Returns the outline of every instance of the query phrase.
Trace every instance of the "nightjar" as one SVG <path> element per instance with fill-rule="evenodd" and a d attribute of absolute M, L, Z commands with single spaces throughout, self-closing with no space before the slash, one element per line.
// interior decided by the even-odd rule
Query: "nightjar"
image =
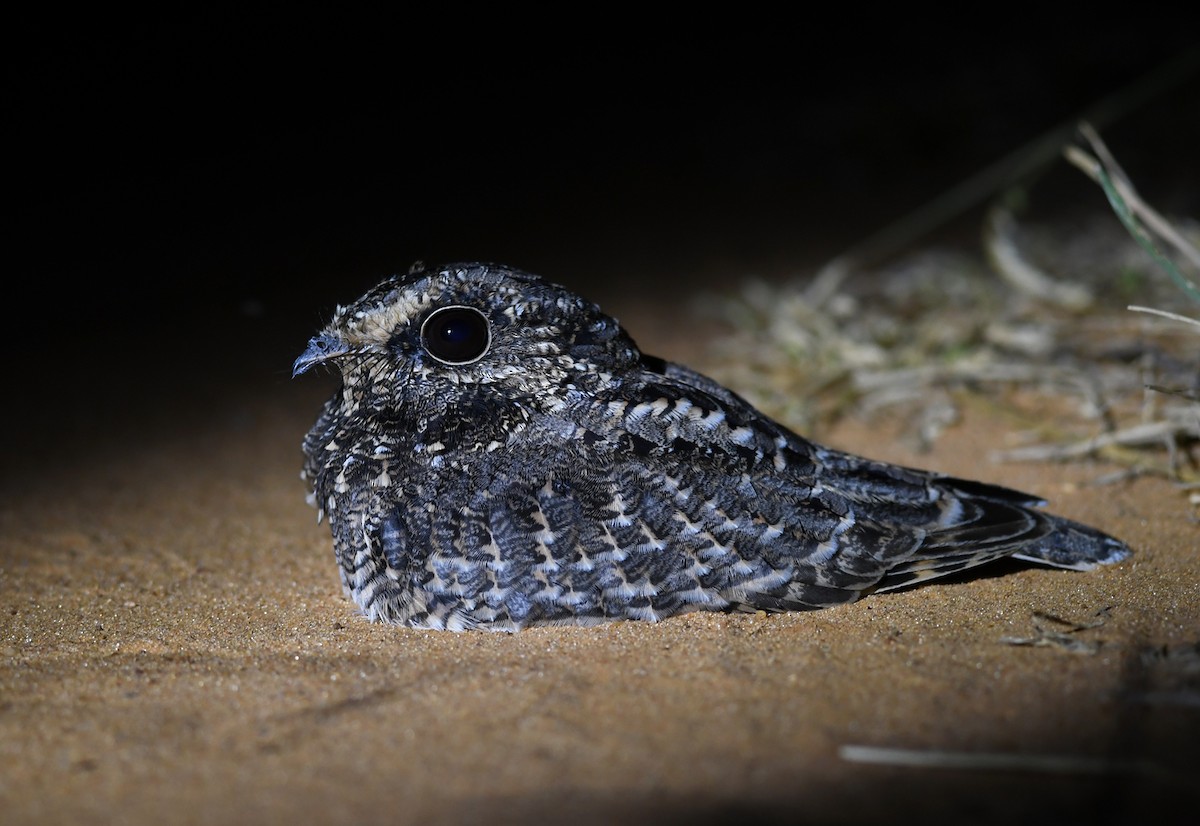
<path fill-rule="evenodd" d="M 813 444 L 767 417 L 725 387 L 685 367 L 643 354 L 617 322 L 584 298 L 538 277 L 501 266 L 468 263 L 391 277 L 336 314 L 294 363 L 294 376 L 321 364 L 337 366 L 343 382 L 303 442 L 311 501 L 329 519 L 342 584 L 368 618 L 424 628 L 514 630 L 533 625 L 597 623 L 615 619 L 657 620 L 689 610 L 793 610 L 830 606 L 1009 556 L 1081 571 L 1123 559 L 1131 553 L 1123 543 L 1089 527 L 1036 510 L 1041 500 L 1005 488 L 877 462 Z"/>

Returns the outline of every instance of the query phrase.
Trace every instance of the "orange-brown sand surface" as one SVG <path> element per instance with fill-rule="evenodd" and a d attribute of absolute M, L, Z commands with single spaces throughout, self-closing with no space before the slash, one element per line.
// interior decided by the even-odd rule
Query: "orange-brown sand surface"
<path fill-rule="evenodd" d="M 985 457 L 1003 438 L 1003 424 L 974 412 L 921 456 L 906 451 L 894 427 L 848 421 L 824 441 L 880 458 L 992 481 L 1045 495 L 1056 511 L 1128 539 L 1136 556 L 1111 569 L 1081 574 L 1013 564 L 820 612 L 774 615 L 689 614 L 658 623 L 527 630 L 517 634 L 431 632 L 369 624 L 355 613 L 336 580 L 328 531 L 303 500 L 298 443 L 331 386 L 330 379 L 288 382 L 283 355 L 278 364 L 250 359 L 246 387 L 207 404 L 207 387 L 179 388 L 122 425 L 98 424 L 111 438 L 11 448 L 18 457 L 0 508 L 0 820 L 4 823 L 744 823 L 859 822 L 920 816 L 928 822 L 1184 823 L 1200 801 L 1200 626 L 1199 527 L 1180 490 L 1157 478 L 1091 487 L 1104 465 L 990 464 Z M 909 750 L 944 761 L 965 755 L 1010 762 L 999 765 L 898 766 L 858 762 L 847 745 Z M 1036 638 L 1039 626 L 1084 644 L 1082 653 L 1056 644 L 1015 646 L 1004 638 Z M 697 363 L 702 353 L 662 339 L 668 356 Z"/>

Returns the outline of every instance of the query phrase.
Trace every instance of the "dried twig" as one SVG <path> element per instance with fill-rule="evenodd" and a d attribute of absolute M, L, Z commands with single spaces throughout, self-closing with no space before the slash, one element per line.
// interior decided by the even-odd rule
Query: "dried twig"
<path fill-rule="evenodd" d="M 1200 440 L 1200 411 L 1180 411 L 1183 415 L 1177 420 L 1165 420 L 1136 425 L 1069 444 L 1051 444 L 1035 445 L 995 452 L 991 454 L 994 461 L 1046 461 L 1079 458 L 1093 455 L 1113 446 L 1138 447 L 1157 445 L 1181 436 Z M 1190 417 L 1197 417 L 1189 422 Z"/>
<path fill-rule="evenodd" d="M 1005 208 L 998 206 L 988 212 L 985 236 L 985 248 L 992 266 L 1008 284 L 1024 294 L 1076 312 L 1086 308 L 1094 301 L 1092 291 L 1082 284 L 1059 281 L 1031 262 L 1023 255 L 1016 241 L 1017 223 L 1011 212 Z"/>
<path fill-rule="evenodd" d="M 1030 637 L 1001 637 L 999 641 L 1004 644 L 1020 646 L 1054 647 L 1078 654 L 1096 654 L 1100 648 L 1100 642 L 1082 640 L 1071 635 L 1105 625 L 1110 608 L 1105 608 L 1095 613 L 1096 619 L 1083 623 L 1076 622 L 1043 612 L 1034 612 L 1033 624 L 1036 633 Z M 1053 629 L 1040 621 L 1059 626 Z"/>
<path fill-rule="evenodd" d="M 1043 755 L 996 752 L 961 752 L 941 750 L 924 750 L 856 745 L 841 745 L 838 750 L 838 757 L 848 762 L 916 768 L 930 768 L 959 770 L 1012 771 L 1048 774 L 1138 774 L 1155 772 L 1155 766 L 1141 761 L 1125 761 L 1070 755 Z"/>

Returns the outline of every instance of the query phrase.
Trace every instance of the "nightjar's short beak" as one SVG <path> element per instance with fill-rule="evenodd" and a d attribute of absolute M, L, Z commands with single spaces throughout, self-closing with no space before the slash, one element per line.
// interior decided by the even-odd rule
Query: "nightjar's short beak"
<path fill-rule="evenodd" d="M 305 372 L 315 365 L 348 352 L 348 345 L 335 335 L 323 333 L 312 338 L 309 342 L 305 350 L 296 360 L 293 365 L 293 378 Z"/>

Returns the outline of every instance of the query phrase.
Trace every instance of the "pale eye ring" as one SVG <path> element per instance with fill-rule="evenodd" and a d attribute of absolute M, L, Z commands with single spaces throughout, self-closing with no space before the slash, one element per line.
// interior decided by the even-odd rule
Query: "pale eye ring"
<path fill-rule="evenodd" d="M 454 305 L 437 309 L 424 319 L 420 332 L 421 345 L 435 359 L 443 363 L 453 365 L 465 365 L 477 361 L 487 352 L 491 342 L 490 325 L 486 316 L 476 308 L 459 305 Z"/>

